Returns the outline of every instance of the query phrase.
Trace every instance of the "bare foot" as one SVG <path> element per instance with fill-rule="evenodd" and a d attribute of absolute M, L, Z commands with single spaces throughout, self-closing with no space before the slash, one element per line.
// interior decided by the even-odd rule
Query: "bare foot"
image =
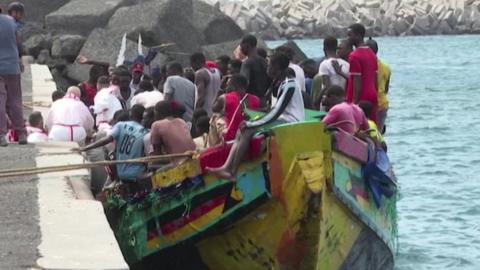
<path fill-rule="evenodd" d="M 211 173 L 221 179 L 226 179 L 231 181 L 235 181 L 235 179 L 234 175 L 225 168 L 224 167 L 214 168 L 207 167 L 206 170 L 207 172 Z"/>

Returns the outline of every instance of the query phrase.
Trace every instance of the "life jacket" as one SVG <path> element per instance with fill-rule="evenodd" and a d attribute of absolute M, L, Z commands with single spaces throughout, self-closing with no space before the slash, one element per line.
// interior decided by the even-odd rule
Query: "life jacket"
<path fill-rule="evenodd" d="M 241 122 L 245 120 L 245 116 L 240 104 L 240 101 L 247 95 L 246 103 L 248 109 L 254 110 L 258 110 L 260 106 L 260 101 L 258 97 L 254 95 L 243 93 L 233 91 L 225 94 L 225 109 L 224 116 L 227 129 L 226 133 L 224 135 L 224 140 L 229 141 L 234 139 L 238 129 Z"/>

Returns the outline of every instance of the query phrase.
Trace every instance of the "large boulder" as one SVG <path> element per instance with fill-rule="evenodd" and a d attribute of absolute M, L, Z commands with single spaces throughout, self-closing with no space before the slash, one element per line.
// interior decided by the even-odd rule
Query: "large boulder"
<path fill-rule="evenodd" d="M 90 34 L 81 50 L 79 54 L 84 56 L 92 60 L 108 63 L 111 65 L 115 65 L 119 54 L 122 39 L 122 35 L 117 36 L 105 29 L 97 28 Z M 89 70 L 91 66 L 74 63 L 67 67 L 67 73 L 69 78 L 79 82 L 88 79 Z M 132 62 L 138 55 L 138 43 L 127 38 L 127 44 L 125 54 L 125 59 Z M 151 65 L 157 65 L 161 62 L 166 62 L 166 56 L 159 54 Z M 143 52 L 146 53 L 148 49 L 143 47 Z"/>
<path fill-rule="evenodd" d="M 206 44 L 213 44 L 235 40 L 241 38 L 244 34 L 243 30 L 229 17 L 218 9 L 202 1 L 193 1 L 193 24 L 198 31 L 202 33 Z"/>
<path fill-rule="evenodd" d="M 97 27 L 102 27 L 106 25 L 109 19 L 119 7 L 129 4 L 130 0 L 107 0 L 103 1 L 93 0 L 73 0 L 56 11 L 54 11 L 46 16 L 46 26 L 49 31 L 58 34 L 76 34 L 85 36 Z"/>
<path fill-rule="evenodd" d="M 294 53 L 294 60 L 292 60 L 296 63 L 299 63 L 303 61 L 308 59 L 307 55 L 305 54 L 297 44 L 295 41 L 291 40 L 290 40 L 285 43 L 279 46 L 284 46 L 288 47 L 292 49 Z"/>
<path fill-rule="evenodd" d="M 65 58 L 71 61 L 74 61 L 82 47 L 86 39 L 82 36 L 78 35 L 64 35 L 58 37 L 54 39 L 51 50 L 51 53 L 53 57 Z"/>
<path fill-rule="evenodd" d="M 192 0 L 164 0 L 160 1 L 145 2 L 131 7 L 119 8 L 111 18 L 106 28 L 112 36 L 120 36 L 127 32 L 129 38 L 134 39 L 141 33 L 143 38 L 144 44 L 148 47 L 157 46 L 161 44 L 171 43 L 175 43 L 175 47 L 169 50 L 179 53 L 191 53 L 199 50 L 201 45 L 206 44 L 202 35 L 194 26 L 192 20 Z"/>
<path fill-rule="evenodd" d="M 42 50 L 50 50 L 52 46 L 52 38 L 50 35 L 44 34 L 37 34 L 39 35 L 34 35 L 29 38 L 23 43 L 24 51 L 27 55 L 30 55 L 36 58 Z"/>

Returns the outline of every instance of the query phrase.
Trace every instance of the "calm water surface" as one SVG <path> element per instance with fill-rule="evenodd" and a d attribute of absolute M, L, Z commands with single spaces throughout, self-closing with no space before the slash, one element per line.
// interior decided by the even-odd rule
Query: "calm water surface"
<path fill-rule="evenodd" d="M 480 36 L 432 36 L 422 37 L 378 38 L 380 48 L 379 57 L 389 63 L 393 71 L 390 89 L 390 105 L 386 138 L 389 148 L 389 155 L 394 164 L 401 188 L 401 199 L 398 204 L 399 218 L 399 253 L 396 260 L 396 269 L 400 270 L 449 269 L 480 270 Z M 320 40 L 308 40 L 298 42 L 302 49 L 311 57 L 318 57 L 323 55 L 323 46 Z"/>

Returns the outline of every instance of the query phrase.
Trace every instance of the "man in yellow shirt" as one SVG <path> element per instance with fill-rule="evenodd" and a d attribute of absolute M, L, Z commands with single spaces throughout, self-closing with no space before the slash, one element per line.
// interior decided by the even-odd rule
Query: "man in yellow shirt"
<path fill-rule="evenodd" d="M 377 57 L 378 64 L 377 81 L 377 89 L 378 107 L 377 116 L 378 124 L 378 128 L 381 133 L 384 133 L 386 117 L 387 117 L 387 112 L 389 107 L 389 103 L 387 95 L 388 94 L 391 74 L 391 70 L 388 64 L 383 61 Z M 378 45 L 376 41 L 370 38 L 367 42 L 367 46 L 369 46 L 374 52 L 377 56 L 378 50 Z"/>

